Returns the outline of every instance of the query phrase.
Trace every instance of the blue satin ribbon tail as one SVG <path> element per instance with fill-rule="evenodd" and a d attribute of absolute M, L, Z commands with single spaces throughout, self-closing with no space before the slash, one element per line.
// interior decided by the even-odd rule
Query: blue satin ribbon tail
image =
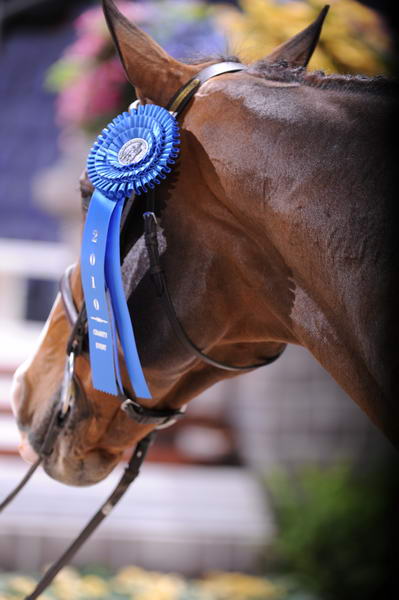
<path fill-rule="evenodd" d="M 123 351 L 126 365 L 131 383 L 137 397 L 146 398 L 152 398 L 144 376 L 138 353 L 130 314 L 126 302 L 120 265 L 120 227 L 123 204 L 122 202 L 118 202 L 112 215 L 109 229 L 105 265 L 106 282 L 110 292 L 111 300 L 119 337 Z"/>

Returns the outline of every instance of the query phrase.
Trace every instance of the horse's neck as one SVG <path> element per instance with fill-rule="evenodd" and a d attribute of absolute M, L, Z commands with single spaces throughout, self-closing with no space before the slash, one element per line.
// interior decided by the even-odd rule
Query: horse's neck
<path fill-rule="evenodd" d="M 323 223 L 328 220 L 334 228 L 353 220 L 353 212 L 371 214 L 376 211 L 376 198 L 388 198 L 393 174 L 393 163 L 386 155 L 386 145 L 392 106 L 388 97 L 368 93 L 346 92 L 339 89 L 322 89 L 302 86 L 294 88 L 271 88 L 256 80 L 250 91 L 229 89 L 229 93 L 241 97 L 245 118 L 241 117 L 250 133 L 250 146 L 244 144 L 241 152 L 233 151 L 229 153 L 230 171 L 236 175 L 230 188 L 236 192 L 229 197 L 247 217 L 251 235 L 261 243 L 265 232 L 278 249 L 282 234 L 289 235 L 291 229 L 295 230 L 295 223 L 302 222 L 305 215 L 311 229 L 320 216 Z"/>
<path fill-rule="evenodd" d="M 384 419 L 385 401 L 388 397 L 396 334 L 390 326 L 395 275 L 399 267 L 394 261 L 395 216 L 393 212 L 393 161 L 385 158 L 390 106 L 386 98 L 375 95 L 306 88 L 287 90 L 271 90 L 260 105 L 259 96 L 246 98 L 245 104 L 253 138 L 252 174 L 242 169 L 240 201 L 246 214 L 250 236 L 260 248 L 264 238 L 264 278 L 279 283 L 274 286 L 276 295 L 271 301 L 277 316 L 290 330 L 293 337 L 309 350 L 381 427 Z M 270 246 L 280 262 L 271 264 Z"/>

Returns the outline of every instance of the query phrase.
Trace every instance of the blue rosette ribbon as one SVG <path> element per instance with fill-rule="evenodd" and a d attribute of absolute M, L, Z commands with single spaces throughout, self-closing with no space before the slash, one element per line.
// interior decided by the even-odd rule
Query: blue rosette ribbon
<path fill-rule="evenodd" d="M 131 384 L 137 397 L 147 398 L 151 397 L 142 369 L 124 291 L 120 265 L 120 248 L 119 243 L 122 211 L 125 199 L 134 194 L 144 193 L 152 189 L 164 179 L 171 170 L 179 151 L 179 127 L 174 117 L 165 109 L 156 105 L 138 105 L 138 107 L 117 116 L 100 134 L 89 153 L 87 164 L 88 175 L 95 189 L 91 199 L 83 233 L 81 255 L 81 277 L 87 313 L 89 337 L 89 348 L 93 387 L 109 394 L 118 395 L 123 393 L 118 356 L 118 339 L 122 349 L 127 370 Z"/>

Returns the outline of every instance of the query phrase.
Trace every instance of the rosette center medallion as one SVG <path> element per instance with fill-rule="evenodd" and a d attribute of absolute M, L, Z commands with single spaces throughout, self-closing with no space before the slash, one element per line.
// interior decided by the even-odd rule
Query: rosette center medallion
<path fill-rule="evenodd" d="M 118 154 L 118 160 L 120 164 L 125 165 L 135 164 L 141 161 L 145 157 L 149 150 L 149 146 L 146 140 L 142 138 L 134 138 L 129 140 L 123 145 Z"/>

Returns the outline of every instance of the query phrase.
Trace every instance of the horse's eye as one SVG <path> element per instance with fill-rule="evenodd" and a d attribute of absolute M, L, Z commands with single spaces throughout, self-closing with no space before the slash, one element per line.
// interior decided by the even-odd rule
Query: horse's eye
<path fill-rule="evenodd" d="M 80 190 L 82 202 L 82 208 L 83 212 L 87 212 L 90 201 L 94 188 L 87 176 L 87 172 L 84 172 L 81 176 L 79 181 L 80 185 Z"/>

